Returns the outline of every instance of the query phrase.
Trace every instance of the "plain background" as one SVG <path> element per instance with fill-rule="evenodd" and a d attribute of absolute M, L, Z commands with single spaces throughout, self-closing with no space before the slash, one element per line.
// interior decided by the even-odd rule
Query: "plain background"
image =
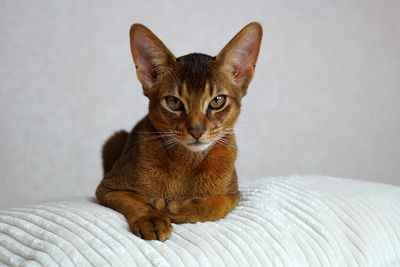
<path fill-rule="evenodd" d="M 330 1 L 308 0 L 242 1 L 15 1 L 1 0 L 0 15 L 0 207 L 58 198 L 93 194 L 102 177 L 100 151 L 102 144 L 110 134 L 119 129 L 129 129 L 146 114 L 147 103 L 136 77 L 130 53 L 128 32 L 132 23 L 141 22 L 153 30 L 177 57 L 195 51 L 215 55 L 244 26 L 252 21 L 258 21 L 264 26 L 264 37 L 255 77 L 243 102 L 242 114 L 237 125 L 238 131 L 239 154 L 237 165 L 240 181 L 252 180 L 258 177 L 297 174 L 319 174 L 375 181 L 400 185 L 400 103 L 400 1 L 376 1 L 362 0 Z"/>

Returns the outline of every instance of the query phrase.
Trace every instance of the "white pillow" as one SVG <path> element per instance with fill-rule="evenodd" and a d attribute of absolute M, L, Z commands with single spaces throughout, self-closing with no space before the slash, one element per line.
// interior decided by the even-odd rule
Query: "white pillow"
<path fill-rule="evenodd" d="M 265 178 L 249 183 L 241 183 L 242 201 L 226 218 L 216 222 L 176 225 L 170 238 L 165 242 L 141 240 L 129 232 L 128 225 L 122 215 L 108 208 L 101 206 L 91 197 L 51 202 L 18 208 L 0 209 L 0 264 L 15 265 L 27 264 L 32 266 L 41 265 L 85 266 L 89 265 L 102 266 L 112 265 L 117 266 L 316 266 L 400 266 L 400 187 L 368 182 L 320 176 L 291 176 L 287 177 Z"/>

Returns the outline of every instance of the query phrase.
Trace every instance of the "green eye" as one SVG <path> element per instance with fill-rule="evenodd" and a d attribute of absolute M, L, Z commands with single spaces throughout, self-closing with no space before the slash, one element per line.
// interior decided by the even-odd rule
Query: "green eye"
<path fill-rule="evenodd" d="M 225 105 L 226 101 L 226 95 L 220 95 L 216 97 L 210 102 L 209 106 L 210 108 L 215 110 L 220 109 Z"/>
<path fill-rule="evenodd" d="M 168 96 L 167 98 L 166 96 L 166 104 L 168 108 L 174 111 L 180 111 L 184 109 L 183 103 L 176 97 L 172 96 Z"/>

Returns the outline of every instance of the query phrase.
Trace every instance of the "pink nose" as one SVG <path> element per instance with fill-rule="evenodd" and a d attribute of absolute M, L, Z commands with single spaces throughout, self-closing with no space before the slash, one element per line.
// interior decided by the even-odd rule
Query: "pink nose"
<path fill-rule="evenodd" d="M 187 129 L 188 133 L 190 133 L 195 139 L 199 139 L 201 136 L 205 131 L 206 130 L 202 127 L 195 128 L 191 127 Z"/>

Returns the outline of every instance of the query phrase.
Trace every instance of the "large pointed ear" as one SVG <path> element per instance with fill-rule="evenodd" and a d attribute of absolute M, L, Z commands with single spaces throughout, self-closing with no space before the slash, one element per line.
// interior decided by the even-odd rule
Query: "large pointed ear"
<path fill-rule="evenodd" d="M 141 24 L 132 24 L 130 31 L 130 42 L 132 55 L 138 78 L 143 87 L 145 96 L 152 87 L 160 75 L 173 65 L 176 60 L 174 56 L 156 35 L 143 25 Z"/>
<path fill-rule="evenodd" d="M 252 22 L 246 26 L 237 34 L 234 37 L 222 50 L 218 55 L 216 59 L 218 65 L 221 70 L 228 73 L 232 78 L 238 87 L 242 88 L 245 92 L 254 74 L 254 71 L 260 48 L 262 37 L 262 26 L 256 22 Z"/>

